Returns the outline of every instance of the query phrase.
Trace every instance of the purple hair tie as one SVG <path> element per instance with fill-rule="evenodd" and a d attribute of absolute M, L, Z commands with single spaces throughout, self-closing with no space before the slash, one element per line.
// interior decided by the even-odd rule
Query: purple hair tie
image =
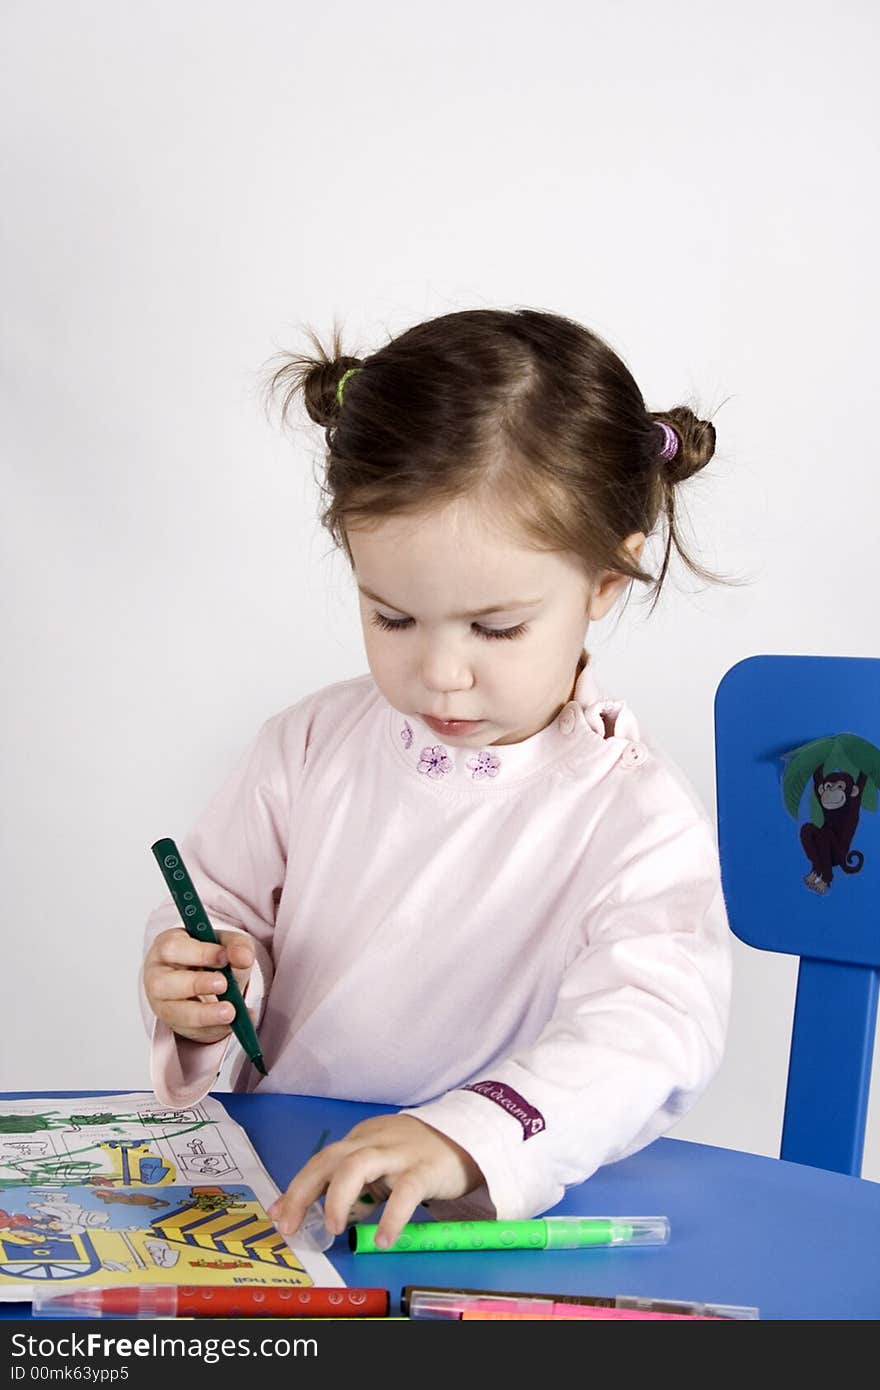
<path fill-rule="evenodd" d="M 679 445 L 679 438 L 675 431 L 668 425 L 662 422 L 658 422 L 660 430 L 662 431 L 664 438 L 664 442 L 659 455 L 662 459 L 671 460 L 676 456 Z"/>

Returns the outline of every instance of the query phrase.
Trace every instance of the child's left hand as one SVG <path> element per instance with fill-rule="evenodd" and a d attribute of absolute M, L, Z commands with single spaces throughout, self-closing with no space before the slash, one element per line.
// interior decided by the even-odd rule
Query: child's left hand
<path fill-rule="evenodd" d="M 453 1199 L 464 1195 L 482 1184 L 483 1175 L 467 1151 L 414 1116 L 391 1114 L 371 1118 L 354 1126 L 346 1137 L 325 1147 L 311 1157 L 267 1212 L 280 1231 L 288 1235 L 298 1229 L 309 1206 L 324 1192 L 324 1223 L 329 1234 L 338 1235 L 347 1227 L 351 1210 L 365 1189 L 386 1205 L 376 1228 L 376 1246 L 392 1245 L 420 1202 L 434 1198 Z"/>

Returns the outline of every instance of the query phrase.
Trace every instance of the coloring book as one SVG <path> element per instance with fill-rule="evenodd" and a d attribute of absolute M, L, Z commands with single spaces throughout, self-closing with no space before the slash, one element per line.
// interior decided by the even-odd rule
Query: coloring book
<path fill-rule="evenodd" d="M 29 1301 L 34 1285 L 64 1289 L 149 1283 L 344 1287 L 344 1282 L 324 1255 L 305 1235 L 281 1236 L 265 1212 L 279 1192 L 243 1129 L 213 1096 L 181 1111 L 162 1107 L 151 1092 L 119 1095 L 0 1101 L 0 1301 Z"/>

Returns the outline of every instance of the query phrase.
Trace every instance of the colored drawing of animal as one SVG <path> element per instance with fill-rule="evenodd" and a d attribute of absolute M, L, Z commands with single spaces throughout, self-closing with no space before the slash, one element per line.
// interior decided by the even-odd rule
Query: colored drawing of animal
<path fill-rule="evenodd" d="M 825 893 L 833 880 L 833 867 L 839 867 L 844 874 L 859 873 L 864 863 L 864 853 L 849 847 L 858 827 L 862 796 L 867 780 L 866 774 L 861 773 L 856 780 L 846 771 L 823 772 L 819 767 L 813 775 L 815 797 L 822 809 L 823 821 L 821 827 L 809 822 L 800 827 L 800 838 L 811 868 L 804 881 L 814 892 Z"/>
<path fill-rule="evenodd" d="M 783 779 L 783 799 L 789 814 L 797 820 L 802 795 L 810 786 L 810 817 L 800 828 L 800 843 L 811 867 L 803 880 L 809 890 L 821 895 L 827 894 L 833 880 L 833 868 L 839 868 L 844 875 L 858 874 L 865 861 L 865 852 L 851 846 L 859 827 L 861 811 L 877 812 L 880 781 L 880 748 L 855 734 L 843 733 L 814 740 L 784 756 L 787 764 Z"/>
<path fill-rule="evenodd" d="M 94 1195 L 106 1203 L 120 1203 L 143 1206 L 156 1207 L 164 1207 L 169 1205 L 168 1201 L 162 1200 L 151 1194 L 140 1192 L 135 1193 L 118 1191 L 113 1189 L 102 1189 L 96 1188 Z"/>

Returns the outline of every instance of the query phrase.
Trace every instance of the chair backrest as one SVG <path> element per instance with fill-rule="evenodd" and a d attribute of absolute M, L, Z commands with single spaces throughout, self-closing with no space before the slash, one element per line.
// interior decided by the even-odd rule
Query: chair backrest
<path fill-rule="evenodd" d="M 859 1176 L 862 1164 L 880 975 L 880 817 L 877 813 L 880 778 L 880 658 L 757 655 L 736 663 L 722 678 L 715 696 L 715 745 L 718 830 L 723 889 L 731 927 L 738 938 L 752 946 L 800 957 L 780 1154 L 781 1158 Z"/>

